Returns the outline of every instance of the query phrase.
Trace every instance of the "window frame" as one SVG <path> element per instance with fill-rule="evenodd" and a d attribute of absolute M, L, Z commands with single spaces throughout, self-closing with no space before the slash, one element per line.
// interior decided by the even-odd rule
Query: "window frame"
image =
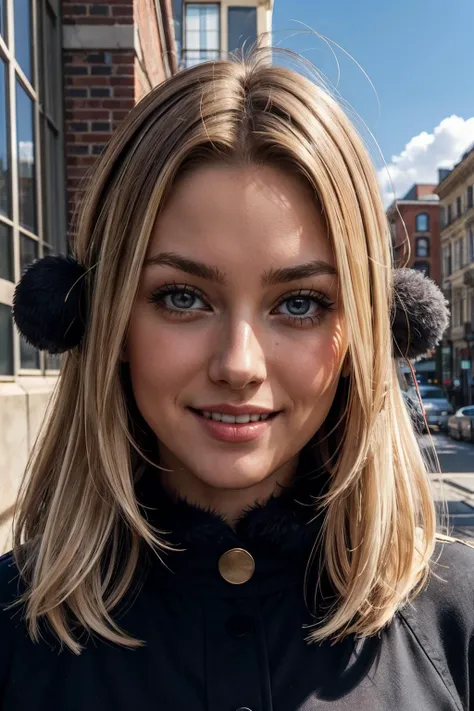
<path fill-rule="evenodd" d="M 58 59 L 58 72 L 61 65 L 61 35 L 62 29 L 59 3 L 55 3 L 50 0 L 36 0 L 31 3 L 31 32 L 32 82 L 30 82 L 15 58 L 14 0 L 6 0 L 7 31 L 8 45 L 0 35 L 0 55 L 6 66 L 7 90 L 7 122 L 9 153 L 9 184 L 11 204 L 10 217 L 0 216 L 0 220 L 11 232 L 11 246 L 13 254 L 13 281 L 0 278 L 0 303 L 11 308 L 15 286 L 21 276 L 21 241 L 23 236 L 37 245 L 38 259 L 43 256 L 50 243 L 45 242 L 46 236 L 44 199 L 54 200 L 56 213 L 64 226 L 57 229 L 67 250 L 66 186 L 65 181 L 64 136 L 64 121 L 62 81 L 56 84 L 54 103 L 57 108 L 57 120 L 58 138 L 61 148 L 58 152 L 56 165 L 59 172 L 58 185 L 62 183 L 63 191 L 60 195 L 46 196 L 44 192 L 45 184 L 45 148 L 41 131 L 41 123 L 44 112 L 40 84 L 44 86 L 49 77 L 40 75 L 41 68 L 46 65 L 40 63 L 40 52 L 56 51 Z M 17 81 L 33 104 L 33 131 L 35 171 L 34 176 L 34 194 L 36 205 L 36 228 L 34 232 L 20 226 L 18 145 L 17 140 L 17 118 L 16 89 Z M 54 375 L 59 372 L 59 361 L 45 352 L 37 352 L 38 368 L 21 367 L 21 351 L 26 341 L 22 340 L 18 331 L 13 324 L 13 373 L 0 375 L 0 381 L 14 381 L 17 376 L 35 376 Z M 44 15 L 48 11 L 55 17 L 57 43 L 55 48 L 45 46 Z"/>
<path fill-rule="evenodd" d="M 418 258 L 424 259 L 430 257 L 430 239 L 425 236 L 416 237 L 415 256 Z M 426 243 L 426 253 L 422 254 L 419 250 L 421 241 L 422 242 Z"/>
<path fill-rule="evenodd" d="M 467 187 L 466 196 L 466 207 L 467 209 L 471 209 L 474 205 L 474 186 L 472 185 L 471 185 Z"/>
<path fill-rule="evenodd" d="M 183 4 L 182 39 L 182 64 L 184 69 L 195 65 L 193 64 L 188 64 L 188 59 L 187 55 L 194 52 L 200 54 L 207 51 L 213 53 L 217 53 L 217 58 L 222 57 L 222 6 L 220 2 L 214 1 L 199 2 L 199 0 L 186 0 Z M 200 8 L 205 6 L 217 8 L 217 48 L 210 49 L 208 48 L 195 48 L 189 49 L 187 46 L 187 34 L 188 30 L 187 25 L 187 14 L 188 10 L 192 5 Z M 211 61 L 216 57 L 211 57 L 208 59 L 203 59 L 199 58 L 198 64 L 207 61 Z"/>
<path fill-rule="evenodd" d="M 417 213 L 417 214 L 415 218 L 415 231 L 418 232 L 429 232 L 430 228 L 430 218 L 429 213 L 425 212 Z M 426 228 L 420 228 L 419 223 L 420 218 L 425 218 L 426 220 Z"/>
<path fill-rule="evenodd" d="M 430 262 L 429 262 L 422 260 L 417 261 L 417 259 L 413 264 L 413 269 L 419 271 L 423 273 L 428 277 L 430 277 L 430 271 L 431 267 Z M 422 264 L 425 269 L 420 269 L 420 268 Z"/>
<path fill-rule="evenodd" d="M 258 37 L 258 9 L 257 4 L 251 5 L 233 3 L 225 4 L 226 13 L 227 31 L 227 52 L 241 57 L 243 46 L 243 42 L 237 47 L 231 46 L 230 40 L 231 16 L 233 11 L 241 12 L 246 11 L 254 13 L 255 21 L 255 39 L 250 43 L 246 42 L 248 38 L 244 38 L 245 46 L 245 50 L 244 55 L 249 49 L 253 43 L 257 41 Z"/>

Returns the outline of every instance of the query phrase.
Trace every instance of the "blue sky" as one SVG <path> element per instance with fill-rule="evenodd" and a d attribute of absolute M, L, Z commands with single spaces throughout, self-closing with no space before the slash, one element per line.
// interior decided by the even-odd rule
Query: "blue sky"
<path fill-rule="evenodd" d="M 328 48 L 321 39 L 309 33 L 302 23 L 338 44 L 362 66 L 377 90 L 380 109 L 375 94 L 363 72 L 340 49 L 334 48 L 340 63 L 341 76 L 338 89 L 343 98 L 356 110 L 377 139 L 395 185 L 398 196 L 414 181 L 436 181 L 436 166 L 450 167 L 474 139 L 474 0 L 394 0 L 274 0 L 273 29 L 273 45 L 280 45 L 302 54 L 320 69 L 333 84 L 337 78 L 337 65 Z M 385 174 L 381 172 L 381 181 L 388 196 Z M 381 168 L 383 164 L 380 158 L 376 167 Z"/>

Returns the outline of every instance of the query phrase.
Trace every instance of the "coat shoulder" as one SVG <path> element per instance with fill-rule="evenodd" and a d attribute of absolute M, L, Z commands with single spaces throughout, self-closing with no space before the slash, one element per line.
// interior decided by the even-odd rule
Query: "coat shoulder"
<path fill-rule="evenodd" d="M 437 541 L 430 565 L 430 573 L 424 586 L 411 603 L 405 605 L 399 612 L 413 639 L 423 652 L 428 657 L 454 698 L 468 699 L 474 661 L 470 657 L 471 642 L 474 634 L 474 547 L 456 539 Z"/>
<path fill-rule="evenodd" d="M 0 619 L 3 621 L 6 610 L 5 608 L 21 595 L 24 589 L 20 576 L 19 570 L 16 564 L 13 552 L 12 550 L 0 556 Z"/>
<path fill-rule="evenodd" d="M 434 622 L 443 618 L 447 615 L 454 621 L 455 620 L 465 629 L 466 633 L 473 632 L 474 626 L 474 545 L 460 540 L 446 537 L 446 540 L 437 540 L 430 564 L 430 570 L 427 580 L 422 589 L 411 603 L 403 609 L 403 613 L 414 615 L 428 616 Z"/>
<path fill-rule="evenodd" d="M 24 590 L 12 550 L 0 556 L 0 699 L 11 661 L 16 636 L 21 625 L 21 607 L 17 605 L 12 606 Z"/>
<path fill-rule="evenodd" d="M 457 608 L 464 616 L 466 623 L 472 622 L 474 626 L 474 542 L 462 541 L 458 539 L 438 540 L 430 563 L 430 575 L 425 588 L 426 595 L 433 597 L 434 602 L 443 608 Z"/>

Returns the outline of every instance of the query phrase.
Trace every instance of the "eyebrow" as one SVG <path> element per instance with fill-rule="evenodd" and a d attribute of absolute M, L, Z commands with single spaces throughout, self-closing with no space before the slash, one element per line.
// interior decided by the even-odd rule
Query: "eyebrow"
<path fill-rule="evenodd" d="M 163 252 L 145 260 L 145 267 L 154 266 L 167 266 L 206 280 L 223 285 L 227 283 L 227 276 L 216 266 L 193 260 L 172 252 Z M 265 270 L 262 276 L 261 281 L 262 286 L 271 286 L 319 275 L 327 274 L 337 276 L 337 271 L 334 266 L 323 260 L 314 260 L 297 266 Z"/>

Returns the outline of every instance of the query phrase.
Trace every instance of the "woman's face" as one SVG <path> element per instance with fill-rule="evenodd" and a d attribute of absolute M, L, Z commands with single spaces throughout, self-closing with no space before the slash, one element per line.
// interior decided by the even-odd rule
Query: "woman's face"
<path fill-rule="evenodd" d="M 307 186 L 294 177 L 269 167 L 211 166 L 187 175 L 179 181 L 155 224 L 127 337 L 125 357 L 129 362 L 133 389 L 138 407 L 160 443 L 160 464 L 174 471 L 166 476 L 178 491 L 199 490 L 215 496 L 226 490 L 260 490 L 269 479 L 283 480 L 294 472 L 299 452 L 323 423 L 333 402 L 347 346 L 338 291 L 335 263 L 325 223 Z M 218 414 L 241 414 L 241 422 L 223 422 Z M 249 413 L 271 414 L 258 422 L 247 422 Z"/>

